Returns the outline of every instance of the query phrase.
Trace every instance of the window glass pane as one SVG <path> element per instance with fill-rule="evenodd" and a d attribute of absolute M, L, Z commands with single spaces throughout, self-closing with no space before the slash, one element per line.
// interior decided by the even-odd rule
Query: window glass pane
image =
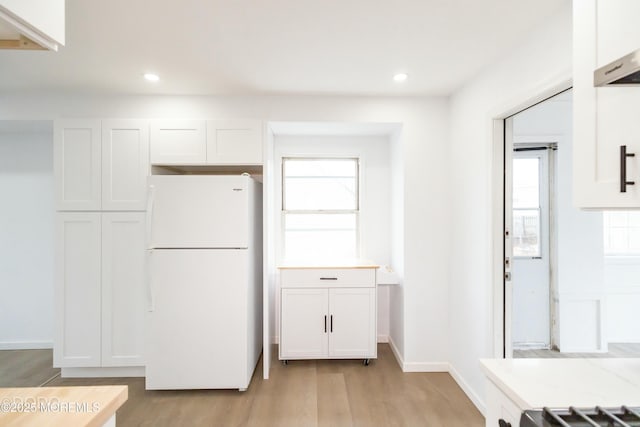
<path fill-rule="evenodd" d="M 358 206 L 358 166 L 358 159 L 284 159 L 284 177 L 283 206 L 284 210 L 356 210 Z"/>
<path fill-rule="evenodd" d="M 537 257 L 541 256 L 540 247 L 540 214 L 539 210 L 529 209 L 514 209 L 513 214 L 513 256 Z"/>
<path fill-rule="evenodd" d="M 356 181 L 355 177 L 348 178 L 326 177 L 298 177 L 294 178 L 287 178 L 285 183 L 284 206 L 284 210 L 353 210 L 357 209 L 357 202 Z"/>
<path fill-rule="evenodd" d="M 513 158 L 513 208 L 539 208 L 539 158 Z"/>
<path fill-rule="evenodd" d="M 342 259 L 352 259 L 357 257 L 357 219 L 356 214 L 285 214 L 284 234 L 285 256 L 286 261 L 312 261 Z"/>
<path fill-rule="evenodd" d="M 285 178 L 292 177 L 308 177 L 312 176 L 325 177 L 350 177 L 355 178 L 357 174 L 357 159 L 301 159 L 289 158 L 284 160 L 285 165 L 284 172 Z"/>

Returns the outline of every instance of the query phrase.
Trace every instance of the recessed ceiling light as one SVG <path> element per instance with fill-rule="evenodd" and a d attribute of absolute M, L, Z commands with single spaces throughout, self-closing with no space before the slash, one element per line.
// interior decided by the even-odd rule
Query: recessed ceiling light
<path fill-rule="evenodd" d="M 156 82 L 159 81 L 159 77 L 157 74 L 149 73 L 145 73 L 143 77 L 148 81 L 152 82 Z"/>
<path fill-rule="evenodd" d="M 399 74 L 395 74 L 393 78 L 395 80 L 393 81 L 400 82 L 405 81 L 408 77 L 409 76 L 405 73 L 397 73 Z"/>

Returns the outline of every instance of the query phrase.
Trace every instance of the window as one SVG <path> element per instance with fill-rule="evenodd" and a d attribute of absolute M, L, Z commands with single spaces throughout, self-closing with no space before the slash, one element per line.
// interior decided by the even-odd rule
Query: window
<path fill-rule="evenodd" d="M 541 257 L 540 234 L 540 157 L 531 157 L 529 158 L 513 158 L 513 255 L 523 257 Z"/>
<path fill-rule="evenodd" d="M 640 212 L 634 211 L 605 211 L 603 214 L 604 236 L 604 252 L 606 256 L 640 256 Z"/>
<path fill-rule="evenodd" d="M 284 258 L 289 261 L 315 261 L 320 260 L 358 258 L 359 183 L 359 163 L 357 158 L 283 158 L 282 208 L 284 243 Z"/>

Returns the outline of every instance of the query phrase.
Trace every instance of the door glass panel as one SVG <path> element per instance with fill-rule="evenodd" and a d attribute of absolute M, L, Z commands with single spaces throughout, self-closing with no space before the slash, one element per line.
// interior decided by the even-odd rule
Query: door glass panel
<path fill-rule="evenodd" d="M 540 240 L 540 160 L 537 156 L 532 158 L 513 158 L 513 256 L 518 257 L 541 257 Z"/>

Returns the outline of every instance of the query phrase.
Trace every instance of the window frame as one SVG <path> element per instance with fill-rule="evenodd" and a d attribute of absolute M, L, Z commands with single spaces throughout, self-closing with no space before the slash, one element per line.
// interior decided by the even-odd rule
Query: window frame
<path fill-rule="evenodd" d="M 328 155 L 288 155 L 281 157 L 281 190 L 280 194 L 281 198 L 281 207 L 280 205 L 281 217 L 280 225 L 281 233 L 281 248 L 282 258 L 287 259 L 287 255 L 286 238 L 286 218 L 288 214 L 299 215 L 324 215 L 353 214 L 355 217 L 355 241 L 354 254 L 357 259 L 361 253 L 361 186 L 362 188 L 361 165 L 362 160 L 360 156 L 348 155 L 338 155 L 334 156 Z M 293 160 L 308 161 L 333 161 L 338 160 L 351 161 L 355 162 L 355 209 L 285 209 L 286 203 L 286 163 Z"/>

